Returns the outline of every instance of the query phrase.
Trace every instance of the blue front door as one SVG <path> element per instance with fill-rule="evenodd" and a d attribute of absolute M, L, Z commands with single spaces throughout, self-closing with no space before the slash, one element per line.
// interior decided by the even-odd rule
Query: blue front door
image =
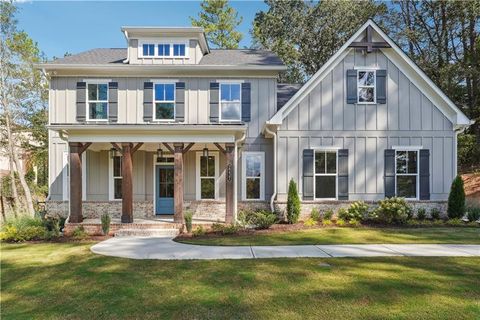
<path fill-rule="evenodd" d="M 156 195 L 156 214 L 174 214 L 174 166 L 166 166 L 156 165 L 156 190 L 155 188 Z"/>

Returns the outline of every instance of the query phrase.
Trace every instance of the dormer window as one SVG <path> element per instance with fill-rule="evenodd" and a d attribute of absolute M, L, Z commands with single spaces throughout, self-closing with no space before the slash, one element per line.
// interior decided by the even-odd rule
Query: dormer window
<path fill-rule="evenodd" d="M 183 57 L 185 56 L 185 52 L 186 48 L 185 44 L 174 44 L 173 47 L 173 55 L 177 57 Z"/>
<path fill-rule="evenodd" d="M 165 56 L 170 56 L 170 44 L 159 44 L 158 47 L 158 56 L 164 57 Z"/>
<path fill-rule="evenodd" d="M 154 56 L 155 54 L 155 45 L 153 44 L 143 44 L 143 56 Z"/>

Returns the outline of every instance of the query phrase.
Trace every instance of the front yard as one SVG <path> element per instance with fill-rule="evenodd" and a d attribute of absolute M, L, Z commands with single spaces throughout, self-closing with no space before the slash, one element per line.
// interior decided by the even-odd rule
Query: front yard
<path fill-rule="evenodd" d="M 291 231 L 258 231 L 253 234 L 228 235 L 216 236 L 186 237 L 178 237 L 176 241 L 184 243 L 208 245 L 286 245 L 329 244 L 351 244 L 412 243 L 426 244 L 431 243 L 468 244 L 480 244 L 480 228 L 476 227 L 444 227 L 436 228 L 432 227 L 424 228 L 369 228 L 365 227 L 355 228 L 341 228 L 334 227 L 330 228 L 320 228 Z"/>
<path fill-rule="evenodd" d="M 374 258 L 231 260 L 201 261 L 154 261 L 121 259 L 94 255 L 88 250 L 92 243 L 28 243 L 24 244 L 1 244 L 1 305 L 2 319 L 176 319 L 223 319 L 227 318 L 256 319 L 478 319 L 480 315 L 480 258 L 408 258 L 404 257 Z M 336 233 L 343 231 L 331 229 Z"/>

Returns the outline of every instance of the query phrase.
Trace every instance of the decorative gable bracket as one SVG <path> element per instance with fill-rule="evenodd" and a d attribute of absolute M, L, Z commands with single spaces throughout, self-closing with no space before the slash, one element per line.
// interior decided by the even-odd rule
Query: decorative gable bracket
<path fill-rule="evenodd" d="M 378 42 L 373 42 L 372 39 L 372 33 L 373 29 L 371 25 L 367 26 L 365 30 L 366 36 L 366 40 L 365 41 L 353 42 L 348 47 L 365 49 L 367 53 L 371 53 L 371 52 L 380 48 L 391 48 L 390 44 L 384 41 Z"/>

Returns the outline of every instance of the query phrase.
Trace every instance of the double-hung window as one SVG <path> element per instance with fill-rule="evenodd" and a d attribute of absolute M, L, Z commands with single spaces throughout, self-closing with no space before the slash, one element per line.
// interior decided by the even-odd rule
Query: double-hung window
<path fill-rule="evenodd" d="M 316 199 L 337 199 L 337 151 L 321 151 L 315 151 L 314 173 L 315 177 L 315 182 L 314 186 Z"/>
<path fill-rule="evenodd" d="M 154 113 L 154 120 L 165 120 L 163 121 L 175 120 L 175 83 L 155 83 L 154 88 L 154 104 L 155 108 Z"/>
<path fill-rule="evenodd" d="M 241 121 L 241 83 L 220 83 L 220 121 Z"/>
<path fill-rule="evenodd" d="M 396 176 L 395 180 L 396 190 L 396 196 L 405 198 L 410 199 L 417 199 L 418 189 L 418 150 L 395 150 L 395 160 Z"/>
<path fill-rule="evenodd" d="M 376 77 L 375 70 L 362 70 L 360 68 L 357 72 L 357 81 L 358 103 L 362 104 L 375 103 L 376 96 L 375 87 Z"/>
<path fill-rule="evenodd" d="M 147 57 L 152 56 L 152 57 L 155 56 L 155 45 L 153 44 L 143 44 L 142 47 L 143 52 L 143 56 Z"/>
<path fill-rule="evenodd" d="M 173 55 L 176 57 L 185 57 L 186 53 L 186 45 L 184 44 L 173 44 Z"/>
<path fill-rule="evenodd" d="M 158 47 L 158 56 L 164 57 L 165 56 L 170 56 L 170 44 L 159 44 Z"/>
<path fill-rule="evenodd" d="M 110 159 L 111 163 L 111 194 L 110 199 L 115 200 L 122 199 L 122 158 L 121 156 L 114 156 L 112 157 L 114 158 Z"/>
<path fill-rule="evenodd" d="M 264 177 L 265 173 L 264 166 L 264 152 L 243 152 L 242 164 L 243 180 L 242 182 L 243 192 L 243 200 L 264 200 Z"/>
<path fill-rule="evenodd" d="M 88 83 L 87 88 L 87 103 L 88 109 L 87 120 L 108 120 L 108 83 Z"/>
<path fill-rule="evenodd" d="M 208 156 L 203 155 L 200 151 L 197 155 L 197 200 L 206 199 L 218 199 L 218 184 L 217 186 L 218 178 L 219 164 L 218 153 L 209 152 Z"/>

